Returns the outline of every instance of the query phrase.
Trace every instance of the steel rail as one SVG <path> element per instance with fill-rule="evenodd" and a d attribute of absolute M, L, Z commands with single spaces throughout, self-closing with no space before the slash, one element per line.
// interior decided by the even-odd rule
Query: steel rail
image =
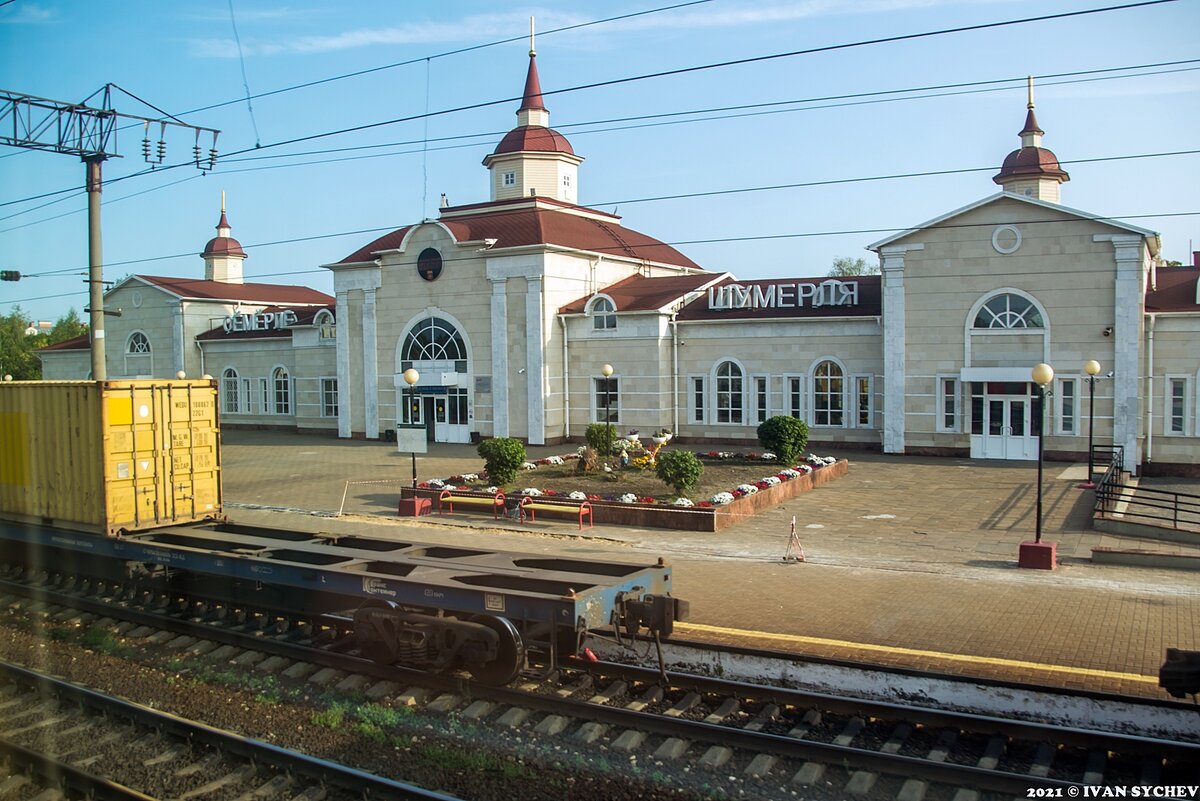
<path fill-rule="evenodd" d="M 86 798 L 108 801 L 158 801 L 155 797 L 146 795 L 129 787 L 110 781 L 73 766 L 66 762 L 14 743 L 6 739 L 0 739 L 0 754 L 11 768 L 15 766 L 27 769 L 37 776 L 46 784 L 54 785 L 60 789 L 68 789 Z"/>
<path fill-rule="evenodd" d="M 389 779 L 270 744 L 107 695 L 58 679 L 42 675 L 11 664 L 0 663 L 0 674 L 9 680 L 35 687 L 41 692 L 67 699 L 71 702 L 184 738 L 248 760 L 270 764 L 280 770 L 303 774 L 367 796 L 377 792 L 382 798 L 415 799 L 423 801 L 463 801 L 457 797 Z"/>

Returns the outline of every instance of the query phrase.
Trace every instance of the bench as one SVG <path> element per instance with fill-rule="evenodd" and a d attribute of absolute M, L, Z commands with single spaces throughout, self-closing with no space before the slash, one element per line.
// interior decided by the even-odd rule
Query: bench
<path fill-rule="evenodd" d="M 468 495 L 459 495 L 446 488 L 440 493 L 438 510 L 439 514 L 453 513 L 455 505 L 466 507 L 490 508 L 495 518 L 501 517 L 505 508 L 505 495 L 501 492 L 497 492 L 494 496 L 474 494 Z"/>
<path fill-rule="evenodd" d="M 589 501 L 567 503 L 537 498 L 528 495 L 523 497 L 520 503 L 521 518 L 523 522 L 527 516 L 530 521 L 535 521 L 537 512 L 545 514 L 559 514 L 578 518 L 579 530 L 583 530 L 583 522 L 586 517 L 589 528 L 593 528 L 592 509 Z"/>

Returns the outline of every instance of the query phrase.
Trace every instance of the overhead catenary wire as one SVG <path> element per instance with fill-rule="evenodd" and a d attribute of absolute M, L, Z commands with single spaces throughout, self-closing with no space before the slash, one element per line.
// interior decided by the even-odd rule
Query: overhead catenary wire
<path fill-rule="evenodd" d="M 612 79 L 552 90 L 542 90 L 543 97 L 570 93 L 698 72 L 827 52 L 976 31 L 993 29 L 1175 3 L 1180 0 L 1143 0 L 1132 3 L 941 29 L 860 40 L 779 53 L 754 56 Z M 508 97 L 380 121 L 282 140 L 226 153 L 226 158 L 264 149 L 268 149 L 434 117 L 474 110 L 519 101 L 519 96 Z M 191 165 L 191 161 L 180 164 L 161 166 L 153 170 L 143 170 L 105 182 L 109 184 L 157 171 Z M 59 192 L 70 192 L 76 189 L 66 189 Z"/>

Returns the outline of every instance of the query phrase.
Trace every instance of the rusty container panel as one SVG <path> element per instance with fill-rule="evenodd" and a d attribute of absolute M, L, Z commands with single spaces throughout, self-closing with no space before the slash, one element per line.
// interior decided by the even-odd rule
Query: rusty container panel
<path fill-rule="evenodd" d="M 101 382 L 0 382 L 0 517 L 111 534 L 220 517 L 221 510 L 220 444 L 215 381 L 134 380 Z"/>

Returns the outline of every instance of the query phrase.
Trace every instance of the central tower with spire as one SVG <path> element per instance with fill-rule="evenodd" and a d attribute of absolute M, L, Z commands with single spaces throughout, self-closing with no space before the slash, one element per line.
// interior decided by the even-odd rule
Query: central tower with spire
<path fill-rule="evenodd" d="M 491 174 L 491 200 L 505 200 L 531 196 L 546 197 L 575 205 L 578 195 L 578 165 L 584 160 L 575 154 L 568 140 L 560 133 L 548 127 L 549 113 L 544 104 L 537 69 L 533 33 L 533 23 L 531 18 L 529 61 L 521 107 L 517 111 L 518 125 L 503 138 L 494 151 L 482 161 Z"/>
<path fill-rule="evenodd" d="M 1040 144 L 1044 133 L 1038 125 L 1034 111 L 1033 88 L 1033 79 L 1031 75 L 1028 79 L 1027 115 L 1024 127 L 1020 134 L 1021 148 L 1012 152 L 1005 158 L 1000 171 L 993 179 L 1004 191 L 1055 203 L 1060 203 L 1060 185 L 1070 179 L 1068 173 L 1062 169 L 1055 154 Z"/>

